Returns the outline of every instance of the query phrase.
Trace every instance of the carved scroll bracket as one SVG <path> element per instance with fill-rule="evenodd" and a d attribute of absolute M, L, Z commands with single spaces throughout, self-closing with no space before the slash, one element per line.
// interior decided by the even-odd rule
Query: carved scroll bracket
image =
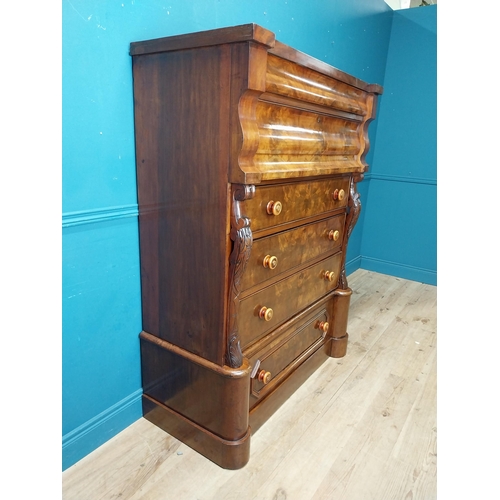
<path fill-rule="evenodd" d="M 243 364 L 243 360 L 237 324 L 237 317 L 239 305 L 239 299 L 241 278 L 244 272 L 250 256 L 253 240 L 253 236 L 250 226 L 251 222 L 250 219 L 241 214 L 241 209 L 240 202 L 253 198 L 255 191 L 255 185 L 235 185 L 233 188 L 233 198 L 231 220 L 231 238 L 234 243 L 232 252 L 230 258 L 230 282 L 228 316 L 228 328 L 226 361 L 227 365 L 233 368 L 238 368 Z"/>
<path fill-rule="evenodd" d="M 339 288 L 345 290 L 348 288 L 348 284 L 346 276 L 345 263 L 348 241 L 353 229 L 357 222 L 361 211 L 361 205 L 360 196 L 357 190 L 357 183 L 364 179 L 364 174 L 354 174 L 351 179 L 350 188 L 350 192 L 348 201 L 347 214 L 345 226 L 346 228 L 343 252 L 343 256 L 342 267 L 339 279 Z"/>

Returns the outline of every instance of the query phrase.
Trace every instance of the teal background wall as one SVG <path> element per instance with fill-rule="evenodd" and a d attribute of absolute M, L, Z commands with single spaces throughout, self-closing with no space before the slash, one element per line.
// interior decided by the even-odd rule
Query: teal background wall
<path fill-rule="evenodd" d="M 251 22 L 257 23 L 275 32 L 279 40 L 369 82 L 383 84 L 388 56 L 397 61 L 397 47 L 390 36 L 406 37 L 404 23 L 414 26 L 416 21 L 403 15 L 392 34 L 393 13 L 383 0 L 314 0 L 307 2 L 300 0 L 156 0 L 140 1 L 64 0 L 62 4 L 63 78 L 62 224 L 63 238 L 62 286 L 63 308 L 62 370 L 63 470 L 70 466 L 136 420 L 141 416 L 141 385 L 138 335 L 141 329 L 139 258 L 135 172 L 131 58 L 128 53 L 130 42 Z M 384 180 L 383 176 L 429 178 L 411 164 L 412 175 L 400 169 L 410 168 L 404 147 L 412 147 L 412 139 L 400 150 L 405 163 L 390 162 L 390 144 L 397 140 L 390 125 L 392 119 L 389 114 L 381 131 L 377 120 L 370 125 L 371 149 L 367 159 L 373 173 L 359 187 L 363 202 L 363 212 L 351 237 L 347 258 L 348 274 L 366 262 L 405 262 L 407 247 L 397 250 L 397 242 L 393 242 L 393 254 L 385 255 L 377 246 L 376 231 L 364 233 L 371 224 L 386 226 L 386 211 L 391 211 L 392 228 L 398 228 L 398 216 L 413 208 L 405 198 L 399 207 L 379 205 L 377 184 L 398 182 Z M 388 73 L 396 81 L 402 69 L 387 64 Z M 431 268 L 431 263 L 409 261 L 413 267 Z M 415 189 L 435 189 L 435 184 L 416 184 Z M 389 99 L 379 107 L 381 117 Z M 432 224 L 432 212 L 429 208 L 427 223 Z M 383 149 L 378 151 L 379 138 Z"/>
<path fill-rule="evenodd" d="M 437 21 L 437 6 L 394 11 L 384 82 L 384 94 L 380 97 L 376 142 L 371 168 L 366 176 L 367 181 L 367 193 L 362 224 L 361 261 L 360 266 L 365 269 L 432 284 L 437 284 L 437 142 L 437 90 L 436 86 L 437 70 L 436 31 Z"/>

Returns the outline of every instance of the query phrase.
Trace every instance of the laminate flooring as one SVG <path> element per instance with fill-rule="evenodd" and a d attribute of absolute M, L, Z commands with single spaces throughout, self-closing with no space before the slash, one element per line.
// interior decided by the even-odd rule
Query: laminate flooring
<path fill-rule="evenodd" d="M 62 474 L 63 500 L 137 500 L 194 499 L 345 500 L 432 500 L 436 498 L 437 437 L 436 416 L 436 305 L 436 287 L 360 269 L 349 275 L 349 285 L 353 290 L 348 326 L 349 340 L 347 354 L 344 358 L 327 360 L 251 438 L 250 462 L 242 469 L 233 472 L 222 469 L 144 419 L 140 419 Z"/>

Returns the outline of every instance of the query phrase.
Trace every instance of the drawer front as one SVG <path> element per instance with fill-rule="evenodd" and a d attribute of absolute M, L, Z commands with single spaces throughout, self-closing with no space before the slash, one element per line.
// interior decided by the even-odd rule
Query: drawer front
<path fill-rule="evenodd" d="M 245 201 L 242 211 L 244 215 L 251 219 L 251 228 L 254 234 L 260 230 L 278 226 L 282 224 L 315 216 L 346 206 L 348 198 L 350 181 L 348 177 L 341 177 L 331 179 L 270 186 L 257 186 L 255 195 L 252 199 Z"/>
<path fill-rule="evenodd" d="M 258 403 L 258 399 L 275 390 L 288 375 L 292 372 L 323 344 L 327 333 L 323 330 L 328 327 L 329 318 L 328 309 L 324 303 L 303 320 L 294 323 L 285 333 L 268 345 L 251 356 L 249 361 L 252 366 L 253 376 L 250 380 L 250 408 Z"/>
<path fill-rule="evenodd" d="M 241 343 L 243 349 L 315 301 L 336 288 L 340 270 L 342 253 L 336 254 L 271 285 L 241 300 L 238 315 L 238 327 Z"/>
<path fill-rule="evenodd" d="M 241 282 L 241 290 L 245 290 L 263 282 L 278 276 L 282 273 L 290 270 L 326 253 L 340 250 L 343 241 L 345 213 L 337 216 L 259 239 L 255 240 L 252 247 L 251 255 Z"/>
<path fill-rule="evenodd" d="M 279 94 L 304 101 L 358 115 L 366 115 L 368 111 L 367 99 L 368 94 L 364 91 L 288 60 L 269 54 L 266 75 L 266 91 Z"/>
<path fill-rule="evenodd" d="M 315 162 L 326 162 L 336 160 L 352 158 L 359 153 L 361 148 L 361 139 L 359 131 L 359 122 L 338 117 L 334 117 L 262 101 L 259 101 L 256 106 L 256 116 L 259 138 L 258 147 L 256 151 L 257 159 L 272 158 L 275 162 L 279 157 L 283 162 L 298 163 L 302 161 Z"/>
<path fill-rule="evenodd" d="M 317 312 L 303 324 L 299 325 L 272 344 L 251 358 L 250 362 L 253 367 L 259 364 L 254 376 L 251 380 L 251 392 L 254 397 L 258 398 L 273 390 L 295 365 L 294 361 L 301 362 L 298 358 L 318 342 L 322 340 L 326 334 L 321 328 L 328 322 L 327 310 L 323 307 L 318 314 Z M 269 381 L 265 378 L 269 376 Z"/>

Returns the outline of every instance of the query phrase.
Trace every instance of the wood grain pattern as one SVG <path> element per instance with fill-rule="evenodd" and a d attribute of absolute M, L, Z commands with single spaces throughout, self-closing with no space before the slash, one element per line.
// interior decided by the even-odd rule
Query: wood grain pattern
<path fill-rule="evenodd" d="M 359 124 L 355 121 L 314 113 L 285 106 L 276 105 L 259 100 L 255 108 L 255 113 L 259 137 L 258 148 L 254 159 L 255 163 L 286 161 L 314 162 L 319 156 L 329 156 L 323 161 L 340 161 L 353 158 L 360 149 L 360 139 L 358 131 Z"/>
<path fill-rule="evenodd" d="M 354 176 L 351 180 L 349 188 L 348 207 L 348 213 L 346 219 L 345 228 L 346 235 L 343 241 L 343 257 L 341 267 L 341 274 L 339 282 L 339 287 L 343 289 L 348 289 L 348 284 L 346 276 L 345 263 L 349 238 L 359 217 L 362 207 L 359 193 L 358 193 L 356 184 L 363 179 L 363 175 L 359 176 Z"/>
<path fill-rule="evenodd" d="M 258 359 L 254 357 L 260 352 L 264 352 L 285 336 L 289 335 L 291 330 L 295 328 L 299 328 L 320 311 L 320 310 L 325 309 L 329 318 L 333 316 L 333 303 L 332 299 L 335 291 L 332 291 L 317 301 L 310 304 L 305 308 L 261 339 L 253 343 L 244 350 L 244 356 L 248 359 Z"/>
<path fill-rule="evenodd" d="M 228 47 L 208 47 L 203 49 L 163 53 L 134 58 L 134 84 L 136 127 L 136 156 L 139 206 L 153 213 L 141 231 L 141 272 L 143 300 L 146 304 L 143 314 L 149 332 L 219 364 L 224 364 L 226 345 L 224 339 L 227 295 L 226 264 L 229 258 L 227 222 L 229 218 L 227 175 L 228 147 L 228 117 L 220 114 L 220 108 L 227 106 L 229 78 L 223 64 L 229 54 Z M 194 243 L 187 246 L 183 235 L 193 234 Z M 203 241 L 204 252 L 197 252 L 195 242 Z M 183 290 L 189 290 L 190 301 L 185 299 Z M 192 303 L 197 304 L 198 313 L 193 315 Z M 191 146 L 181 148 L 176 145 L 185 143 Z"/>
<path fill-rule="evenodd" d="M 326 270 L 333 271 L 337 277 L 340 272 L 341 254 L 339 253 L 265 288 L 243 299 L 240 305 L 238 323 L 242 349 L 244 349 L 269 331 L 275 328 L 281 323 L 331 291 L 337 286 L 336 281 L 329 281 L 324 279 L 323 274 Z M 275 313 L 270 321 L 265 321 L 258 316 L 258 312 L 262 306 L 271 307 Z"/>
<path fill-rule="evenodd" d="M 287 370 L 286 376 L 280 377 L 286 373 L 282 372 L 274 382 L 275 386 L 273 392 L 265 397 L 261 397 L 256 404 L 251 407 L 249 420 L 251 429 L 255 432 L 259 431 L 264 425 L 299 388 L 328 358 L 327 352 L 328 352 L 331 339 L 325 338 L 314 343 L 301 355 L 293 361 Z"/>
<path fill-rule="evenodd" d="M 348 177 L 341 177 L 314 181 L 266 186 L 257 186 L 255 196 L 244 203 L 245 214 L 250 218 L 252 231 L 256 239 L 259 235 L 259 231 L 294 221 L 307 222 L 306 218 L 321 214 L 327 214 L 347 205 L 348 193 L 350 182 Z M 266 208 L 270 201 L 280 201 L 282 205 L 282 211 L 278 216 L 268 214 Z M 343 200 L 335 200 L 333 194 L 336 189 L 344 189 L 346 195 Z"/>
<path fill-rule="evenodd" d="M 241 290 L 246 290 L 265 281 L 279 279 L 283 274 L 324 254 L 333 253 L 339 250 L 342 244 L 345 218 L 345 213 L 331 218 L 314 223 L 303 225 L 297 228 L 258 239 L 253 242 L 252 250 L 248 264 L 241 280 Z M 268 255 L 277 257 L 278 263 L 275 269 L 264 267 L 263 260 Z M 339 235 L 336 241 L 330 239 L 328 235 L 329 231 L 338 231 Z"/>
<path fill-rule="evenodd" d="M 367 133 L 366 123 L 372 120 L 372 116 L 366 116 L 362 122 L 344 117 L 325 114 L 279 104 L 259 99 L 260 93 L 247 91 L 240 100 L 239 109 L 243 140 L 238 159 L 239 168 L 248 176 L 256 176 L 260 182 L 277 179 L 310 176 L 340 174 L 347 172 L 364 172 L 367 166 L 359 159 L 365 157 L 369 143 L 364 137 Z"/>
<path fill-rule="evenodd" d="M 313 345 L 324 338 L 324 333 L 317 328 L 317 323 L 321 321 L 328 321 L 328 315 L 324 308 L 320 313 L 316 311 L 316 314 L 305 323 L 294 327 L 288 334 L 277 339 L 262 352 L 257 353 L 250 362 L 260 361 L 259 370 L 264 370 L 268 371 L 273 375 L 270 383 L 265 385 L 256 378 L 251 380 L 251 390 L 252 396 L 259 397 L 269 392 L 283 377 L 280 376 L 286 367 Z"/>
<path fill-rule="evenodd" d="M 330 322 L 329 336 L 331 337 L 330 350 L 328 353 L 331 357 L 338 358 L 345 356 L 347 347 L 348 337 L 347 327 L 350 299 L 353 291 L 349 288 L 346 289 L 338 288 L 333 293 L 334 296 L 332 301 L 333 305 L 333 309 Z"/>
<path fill-rule="evenodd" d="M 146 419 L 178 439 L 221 467 L 228 469 L 238 469 L 242 467 L 248 462 L 250 446 L 250 427 L 244 436 L 236 440 L 227 440 L 201 426 L 192 420 L 144 394 L 143 399 L 143 412 Z"/>
<path fill-rule="evenodd" d="M 265 93 L 247 90 L 242 94 L 238 108 L 243 138 L 238 160 L 239 166 L 248 178 L 247 182 L 259 182 L 273 179 L 335 174 L 346 172 L 363 172 L 368 168 L 365 159 L 369 148 L 368 125 L 374 118 L 377 94 L 383 90 L 378 86 L 369 86 L 363 82 L 283 45 L 277 42 L 276 46 L 280 57 L 272 50 L 268 52 L 265 80 Z M 260 70 L 267 60 L 260 58 Z"/>
<path fill-rule="evenodd" d="M 374 84 L 369 84 L 322 61 L 280 42 L 276 40 L 273 48 L 268 52 L 286 60 L 292 61 L 298 65 L 305 67 L 344 83 L 367 92 L 372 92 L 376 94 L 382 94 L 383 89 L 380 85 Z"/>
<path fill-rule="evenodd" d="M 245 358 L 240 368 L 221 367 L 146 332 L 142 332 L 140 337 L 141 341 L 141 358 L 143 362 L 143 408 L 144 416 L 178 438 L 187 439 L 186 443 L 212 460 L 216 460 L 224 450 L 227 456 L 234 452 L 233 464 L 228 456 L 218 464 L 223 467 L 232 468 L 242 467 L 248 459 L 250 433 L 248 426 L 249 405 L 248 400 L 250 366 Z M 221 411 L 221 406 L 231 411 Z"/>
<path fill-rule="evenodd" d="M 375 110 L 376 88 L 276 42 L 273 33 L 255 24 L 132 43 L 141 260 L 141 277 L 144 331 L 141 335 L 142 376 L 144 387 L 143 409 L 148 418 L 224 468 L 237 468 L 246 465 L 250 437 L 248 421 L 257 429 L 330 356 L 345 356 L 348 299 L 335 293 L 345 258 L 347 240 L 360 210 L 356 190 L 350 189 L 366 169 L 367 129 Z M 250 376 L 252 372 L 247 357 L 259 353 L 278 375 L 265 387 L 253 387 L 259 400 L 249 413 Z M 306 322 L 317 313 L 333 323 L 321 334 Z M 327 235 L 330 229 L 338 235 L 332 242 Z M 270 268 L 264 270 L 264 257 Z"/>
<path fill-rule="evenodd" d="M 230 62 L 230 106 L 228 111 L 230 118 L 230 156 L 228 176 L 229 182 L 241 184 L 253 184 L 261 182 L 261 176 L 258 174 L 245 172 L 239 168 L 239 158 L 243 141 L 256 134 L 252 133 L 254 126 L 252 106 L 256 98 L 265 91 L 265 72 L 267 57 L 267 52 L 259 47 L 243 43 L 230 44 L 231 57 Z M 247 126 L 242 130 L 241 121 L 245 121 L 247 115 Z"/>
<path fill-rule="evenodd" d="M 270 31 L 260 26 L 253 23 L 243 25 L 197 32 L 193 33 L 173 36 L 131 43 L 130 52 L 132 56 L 149 54 L 212 46 L 225 43 L 254 42 L 262 44 L 268 47 L 273 47 L 275 42 L 275 35 Z"/>
<path fill-rule="evenodd" d="M 236 185 L 233 189 L 231 225 L 231 238 L 233 241 L 233 249 L 230 256 L 230 267 L 229 271 L 230 277 L 228 314 L 227 341 L 226 361 L 228 365 L 234 368 L 242 366 L 243 360 L 237 322 L 239 303 L 239 297 L 241 289 L 241 280 L 251 253 L 253 238 L 250 226 L 251 221 L 241 213 L 240 202 L 253 197 L 255 193 L 255 186 L 240 186 Z"/>
<path fill-rule="evenodd" d="M 366 97 L 368 93 L 364 91 L 306 67 L 297 64 L 289 60 L 270 54 L 268 57 L 266 87 L 267 92 L 280 94 L 300 100 L 359 115 L 367 115 Z"/>
<path fill-rule="evenodd" d="M 359 269 L 348 278 L 353 290 L 348 328 L 352 337 L 348 355 L 340 360 L 328 358 L 319 368 L 252 437 L 249 463 L 242 469 L 235 471 L 224 470 L 146 420 L 139 420 L 62 474 L 62 499 L 67 500 L 140 500 L 162 500 L 166 498 L 188 498 L 232 500 L 237 492 L 238 499 L 270 498 L 296 500 L 362 499 L 371 500 L 433 500 L 437 498 L 436 349 L 436 287 Z"/>

